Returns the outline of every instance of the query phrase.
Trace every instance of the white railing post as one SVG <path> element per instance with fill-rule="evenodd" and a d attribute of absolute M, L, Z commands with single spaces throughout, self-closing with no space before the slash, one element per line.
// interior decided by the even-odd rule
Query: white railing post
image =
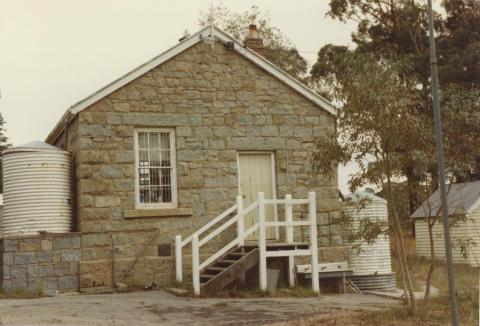
<path fill-rule="evenodd" d="M 259 257 L 259 286 L 261 291 L 267 291 L 267 277 L 266 254 L 266 241 L 265 218 L 265 201 L 263 192 L 258 192 L 258 223 L 259 227 L 258 232 Z"/>
<path fill-rule="evenodd" d="M 237 236 L 239 239 L 239 246 L 243 246 L 244 244 L 244 226 L 243 205 L 243 199 L 242 195 L 238 195 L 237 198 L 236 205 L 237 203 L 237 214 L 239 218 L 237 222 Z"/>
<path fill-rule="evenodd" d="M 319 285 L 318 264 L 318 257 L 317 234 L 316 207 L 316 197 L 315 192 L 309 192 L 308 198 L 309 200 L 309 211 L 310 233 L 311 260 L 311 268 L 312 290 L 318 294 L 320 291 Z"/>
<path fill-rule="evenodd" d="M 287 243 L 292 243 L 293 241 L 293 224 L 292 226 L 293 219 L 292 214 L 293 216 L 292 209 L 292 204 L 288 202 L 292 199 L 292 195 L 288 194 L 284 197 L 287 202 L 285 204 L 285 211 L 286 231 L 286 239 Z"/>
<path fill-rule="evenodd" d="M 192 238 L 192 278 L 194 293 L 196 295 L 200 295 L 200 286 L 199 255 L 199 242 L 198 235 L 193 233 Z"/>
<path fill-rule="evenodd" d="M 176 235 L 175 238 L 175 260 L 176 278 L 177 283 L 181 283 L 183 279 L 182 262 L 182 239 L 180 235 Z"/>
<path fill-rule="evenodd" d="M 292 204 L 288 202 L 293 198 L 289 193 L 284 196 L 286 201 L 285 206 L 286 238 L 287 243 L 293 243 L 293 224 L 292 226 L 293 219 Z M 294 256 L 290 255 L 288 258 L 288 270 L 289 286 L 291 287 L 295 286 L 294 261 Z"/>

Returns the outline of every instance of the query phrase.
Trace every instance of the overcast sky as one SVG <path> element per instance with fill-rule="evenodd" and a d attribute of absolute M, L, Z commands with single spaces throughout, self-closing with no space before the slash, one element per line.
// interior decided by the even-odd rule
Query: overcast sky
<path fill-rule="evenodd" d="M 115 79 L 174 45 L 186 29 L 192 34 L 199 29 L 199 13 L 220 2 L 208 0 L 94 0 L 71 1 L 63 0 L 0 0 L 0 111 L 7 122 L 7 135 L 12 143 L 16 145 L 34 140 L 44 140 L 68 107 Z M 232 11 L 244 11 L 256 4 L 261 10 L 269 12 L 273 25 L 281 29 L 293 42 L 305 58 L 311 63 L 316 62 L 316 53 L 325 43 L 350 44 L 350 36 L 355 27 L 325 17 L 329 0 L 280 1 L 276 0 L 237 1 L 222 1 Z M 340 169 L 340 188 L 344 190 L 349 169 Z"/>

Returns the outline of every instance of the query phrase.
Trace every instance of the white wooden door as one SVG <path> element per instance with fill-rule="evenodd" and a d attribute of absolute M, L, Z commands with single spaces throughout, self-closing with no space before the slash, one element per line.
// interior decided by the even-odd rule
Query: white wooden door
<path fill-rule="evenodd" d="M 244 207 L 248 207 L 252 203 L 257 200 L 257 196 L 258 192 L 264 192 L 266 200 L 274 198 L 275 190 L 274 165 L 274 158 L 272 153 L 260 153 L 250 152 L 248 153 L 239 153 L 239 189 L 240 193 L 243 197 Z M 245 216 L 245 230 L 247 230 L 252 226 L 258 222 L 258 209 Z M 265 205 L 265 215 L 266 221 L 275 221 L 275 211 L 272 204 Z M 272 226 L 266 229 L 266 235 L 267 239 L 275 239 L 275 230 Z M 257 233 L 246 239 L 247 240 L 257 240 Z"/>

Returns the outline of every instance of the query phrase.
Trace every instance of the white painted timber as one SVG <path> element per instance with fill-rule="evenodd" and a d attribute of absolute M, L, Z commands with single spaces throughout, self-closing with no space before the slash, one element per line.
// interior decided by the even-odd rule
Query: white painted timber
<path fill-rule="evenodd" d="M 349 270 L 348 262 L 346 261 L 342 261 L 344 262 L 321 263 L 318 264 L 318 268 L 319 272 L 328 272 L 345 271 Z M 311 272 L 311 267 L 310 263 L 305 265 L 297 265 L 295 266 L 297 273 L 306 274 L 310 274 Z"/>
<path fill-rule="evenodd" d="M 259 258 L 259 283 L 261 291 L 266 291 L 267 287 L 267 257 L 288 257 L 289 265 L 289 282 L 290 286 L 294 286 L 295 282 L 294 274 L 295 270 L 294 261 L 294 256 L 311 256 L 312 266 L 317 266 L 318 262 L 318 254 L 316 238 L 316 201 L 314 192 L 309 193 L 308 204 L 309 202 L 309 217 L 308 221 L 299 221 L 281 222 L 277 221 L 269 222 L 265 221 L 266 204 L 265 203 L 265 196 L 263 192 L 258 192 L 257 195 L 258 200 L 250 204 L 247 208 L 243 209 L 243 198 L 238 195 L 236 204 L 227 210 L 231 212 L 233 208 L 237 208 L 237 214 L 212 231 L 203 239 L 199 240 L 199 230 L 190 236 L 192 244 L 192 275 L 194 294 L 199 296 L 200 292 L 200 272 L 207 267 L 223 256 L 230 250 L 236 246 L 242 246 L 244 240 L 257 232 L 258 236 Z M 310 227 L 310 249 L 302 249 L 276 250 L 268 251 L 267 247 L 266 228 L 271 227 L 285 226 L 287 227 L 304 226 L 307 225 Z M 200 263 L 200 250 L 202 245 L 210 241 L 216 236 L 235 223 L 237 223 L 237 235 L 232 241 Z M 180 283 L 182 279 L 182 248 L 185 243 L 178 234 L 175 238 L 176 270 L 176 278 Z M 246 215 L 250 213 L 255 210 L 258 216 L 257 223 L 254 224 L 245 231 L 245 225 L 239 225 L 239 221 L 244 219 Z M 317 275 L 312 283 L 312 287 L 314 291 L 319 292 L 318 275 L 318 268 L 313 268 L 312 275 Z M 272 199 L 270 205 L 277 205 L 276 200 Z M 287 205 L 293 205 L 290 200 L 284 201 Z M 216 223 L 208 223 L 209 228 L 213 227 Z M 226 215 L 223 213 L 219 215 L 223 219 Z M 201 231 L 207 231 L 207 228 L 203 227 Z M 286 198 L 292 198 L 288 194 Z M 287 207 L 287 211 L 293 209 Z M 293 243 L 293 238 L 289 241 Z"/>
<path fill-rule="evenodd" d="M 310 232 L 310 237 L 311 259 L 312 271 L 311 275 L 312 279 L 312 290 L 317 293 L 321 292 L 319 286 L 318 267 L 318 256 L 317 233 L 317 225 L 316 216 L 317 212 L 316 209 L 316 196 L 315 192 L 309 192 L 308 196 L 309 202 L 309 210 Z"/>
<path fill-rule="evenodd" d="M 266 257 L 280 257 L 299 256 L 308 256 L 312 255 L 312 251 L 309 249 L 297 249 L 295 250 L 283 250 L 267 251 L 266 253 Z"/>
<path fill-rule="evenodd" d="M 180 283 L 183 281 L 182 257 L 182 243 L 181 236 L 176 234 L 175 239 L 175 257 L 176 277 L 176 281 Z"/>
<path fill-rule="evenodd" d="M 237 236 L 239 239 L 239 246 L 243 246 L 244 244 L 244 223 L 243 204 L 243 198 L 240 194 L 239 196 L 238 194 L 236 203 L 237 207 L 237 213 L 240 217 L 237 222 Z"/>
<path fill-rule="evenodd" d="M 464 220 L 457 222 L 451 229 L 451 234 L 453 246 L 452 253 L 453 262 L 458 263 L 469 264 L 476 267 L 480 267 L 480 208 L 476 208 L 471 214 L 467 214 Z M 428 228 L 426 220 L 418 218 L 415 222 L 416 247 L 417 255 L 429 259 L 431 258 L 430 240 Z M 433 228 L 435 259 L 445 259 L 445 252 L 443 230 L 443 224 L 441 220 L 437 220 Z M 463 240 L 464 244 L 470 241 L 471 245 L 467 247 L 467 257 L 464 256 L 460 248 L 460 244 Z"/>
<path fill-rule="evenodd" d="M 292 199 L 290 194 L 285 195 L 285 219 L 286 239 L 287 243 L 292 243 L 293 241 L 293 214 L 292 205 L 289 201 Z"/>
<path fill-rule="evenodd" d="M 257 196 L 258 198 L 258 223 L 259 227 L 258 234 L 259 258 L 259 284 L 260 290 L 265 291 L 267 290 L 267 264 L 266 257 L 267 259 L 266 250 L 266 242 L 265 219 L 265 201 L 263 192 L 259 192 Z"/>
<path fill-rule="evenodd" d="M 203 226 L 198 230 L 193 234 L 195 234 L 199 235 L 203 233 L 232 213 L 237 209 L 237 205 L 233 205 L 225 211 L 223 212 L 215 218 L 208 223 Z M 182 241 L 182 246 L 184 246 L 191 242 L 192 238 L 192 236 L 188 236 L 185 240 Z"/>
<path fill-rule="evenodd" d="M 274 170 L 273 168 L 274 156 L 272 152 L 253 152 L 238 152 L 239 193 L 243 196 L 245 206 L 253 202 L 257 201 L 257 195 L 260 191 L 264 193 L 265 198 L 274 198 L 275 192 Z M 249 214 L 246 214 L 244 223 L 247 228 L 257 223 L 258 217 L 258 211 L 253 211 Z M 267 205 L 265 213 L 266 221 L 277 221 L 274 205 Z M 276 239 L 275 229 L 269 228 L 266 232 L 267 239 Z M 258 236 L 254 235 L 245 240 L 257 240 Z"/>
<path fill-rule="evenodd" d="M 195 234 L 192 237 L 192 278 L 194 293 L 196 295 L 200 295 L 200 274 L 199 253 L 199 245 L 198 236 L 199 235 Z"/>

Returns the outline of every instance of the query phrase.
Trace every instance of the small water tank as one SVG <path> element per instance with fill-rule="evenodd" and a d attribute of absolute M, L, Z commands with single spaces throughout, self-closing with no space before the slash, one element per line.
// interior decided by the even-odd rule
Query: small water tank
<path fill-rule="evenodd" d="M 4 206 L 2 227 L 4 236 L 13 235 L 32 235 L 43 231 L 55 233 L 63 233 L 71 231 L 71 169 L 69 153 L 51 145 L 38 141 L 11 148 L 5 151 L 3 157 Z"/>
<path fill-rule="evenodd" d="M 3 194 L 0 194 L 0 239 L 3 235 L 2 226 L 3 225 L 2 220 L 3 222 Z"/>
<path fill-rule="evenodd" d="M 363 290 L 369 290 L 386 291 L 395 290 L 396 286 L 394 273 L 392 273 L 391 264 L 390 242 L 388 235 L 381 234 L 370 244 L 365 241 L 357 241 L 353 243 L 345 243 L 349 248 L 348 258 L 349 268 L 354 269 L 354 277 L 351 278 L 357 286 Z M 386 200 L 374 195 L 371 191 L 352 193 L 348 196 L 342 206 L 342 213 L 352 218 L 352 226 L 353 230 L 358 230 L 360 223 L 363 219 L 369 219 L 373 221 L 383 222 L 386 226 L 388 222 L 388 209 Z"/>

